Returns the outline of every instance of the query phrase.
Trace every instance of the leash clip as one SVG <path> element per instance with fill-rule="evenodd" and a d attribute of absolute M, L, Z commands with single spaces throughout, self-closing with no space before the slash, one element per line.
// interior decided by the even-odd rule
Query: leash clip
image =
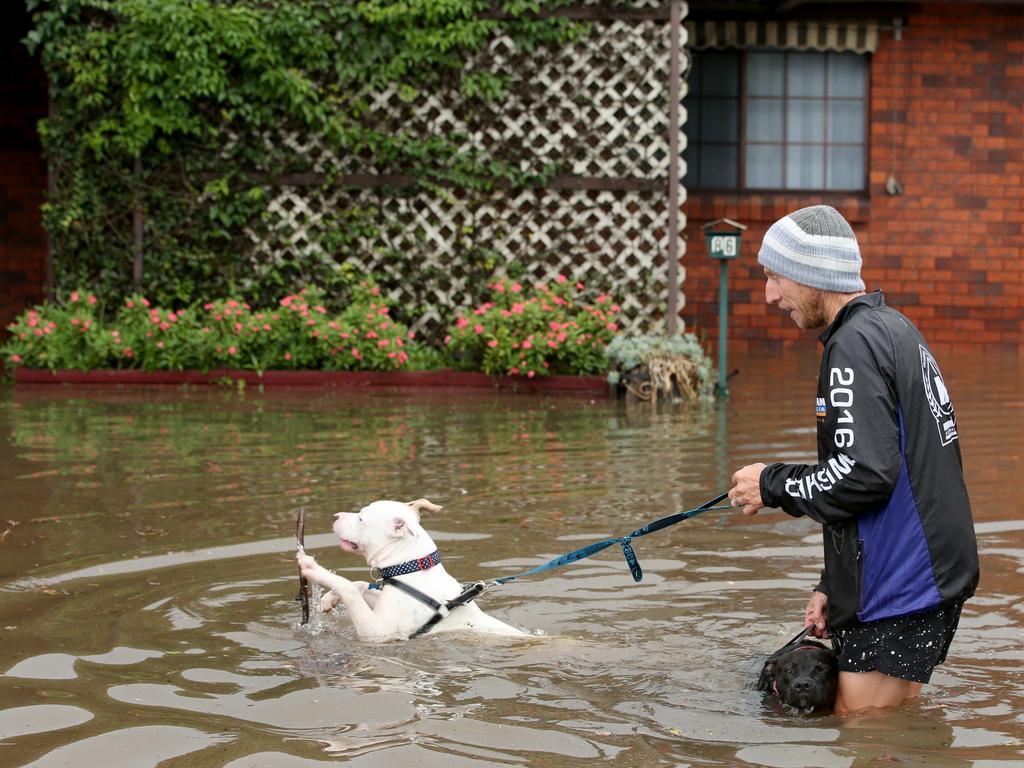
<path fill-rule="evenodd" d="M 369 570 L 370 579 L 377 587 L 379 590 L 381 583 L 382 585 L 382 580 L 379 567 L 375 566 L 371 566 Z"/>

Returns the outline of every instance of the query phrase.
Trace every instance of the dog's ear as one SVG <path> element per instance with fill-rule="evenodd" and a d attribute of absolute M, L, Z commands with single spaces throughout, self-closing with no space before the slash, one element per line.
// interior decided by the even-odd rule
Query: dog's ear
<path fill-rule="evenodd" d="M 435 504 L 426 499 L 423 498 L 405 503 L 415 512 L 418 520 L 422 513 L 435 513 L 440 512 L 443 508 L 442 506 Z"/>
<path fill-rule="evenodd" d="M 419 525 L 411 523 L 402 516 L 395 516 L 392 520 L 389 530 L 390 535 L 395 538 L 399 538 L 407 536 L 415 539 L 419 537 Z"/>
<path fill-rule="evenodd" d="M 756 689 L 760 691 L 770 691 L 775 678 L 775 673 L 776 661 L 769 659 L 764 664 L 757 683 Z"/>

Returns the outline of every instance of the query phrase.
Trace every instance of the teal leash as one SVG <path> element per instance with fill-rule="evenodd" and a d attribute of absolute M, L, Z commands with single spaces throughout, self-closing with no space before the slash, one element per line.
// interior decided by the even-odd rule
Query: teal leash
<path fill-rule="evenodd" d="M 566 565 L 589 557 L 615 544 L 619 544 L 634 581 L 639 583 L 643 577 L 643 572 L 632 547 L 631 540 L 663 529 L 707 511 L 730 509 L 730 506 L 715 506 L 728 497 L 726 492 L 694 508 L 657 519 L 623 537 L 611 538 L 596 542 L 553 559 L 546 563 L 518 574 L 496 578 L 490 581 L 490 585 L 503 585 L 512 581 Z"/>

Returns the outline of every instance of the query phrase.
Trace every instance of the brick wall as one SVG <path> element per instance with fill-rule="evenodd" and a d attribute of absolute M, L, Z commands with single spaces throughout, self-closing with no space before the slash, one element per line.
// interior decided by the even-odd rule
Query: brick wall
<path fill-rule="evenodd" d="M 22 3 L 14 3 L 0 33 L 0 45 L 5 63 L 5 75 L 0 80 L 0 339 L 4 335 L 7 324 L 27 305 L 40 301 L 44 294 L 46 275 L 46 238 L 41 223 L 40 207 L 43 203 L 47 180 L 36 124 L 47 112 L 46 80 L 39 62 L 31 58 L 21 41 L 29 29 L 27 13 Z"/>
<path fill-rule="evenodd" d="M 704 195 L 692 192 L 682 209 L 687 215 L 685 306 L 682 313 L 688 328 L 717 339 L 718 262 L 708 259 L 701 224 L 725 216 L 746 224 L 741 257 L 730 264 L 730 349 L 772 346 L 813 338 L 816 334 L 798 330 L 783 313 L 764 304 L 764 280 L 755 256 L 764 232 L 774 220 L 799 207 L 825 201 L 845 214 L 857 233 L 865 263 L 863 274 L 868 289 L 883 288 L 890 304 L 905 312 L 932 342 L 1020 346 L 1024 341 L 1024 12 L 1023 6 L 925 3 L 920 14 L 909 18 L 900 43 L 887 31 L 871 61 L 869 187 L 867 195 Z M 903 196 L 888 196 L 884 182 L 891 171 L 903 183 Z"/>

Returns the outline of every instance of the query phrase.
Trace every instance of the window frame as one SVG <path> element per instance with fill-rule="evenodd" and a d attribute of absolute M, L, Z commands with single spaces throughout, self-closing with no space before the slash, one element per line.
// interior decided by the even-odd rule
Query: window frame
<path fill-rule="evenodd" d="M 687 148 L 708 144 L 736 147 L 738 152 L 736 186 L 723 187 L 690 185 L 682 176 L 681 182 L 691 192 L 717 194 L 793 194 L 868 195 L 870 180 L 871 126 L 871 54 L 842 51 L 807 51 L 751 46 L 753 47 L 724 49 L 716 52 L 736 54 L 738 66 L 738 137 L 736 142 L 699 142 L 692 145 L 687 135 Z M 748 90 L 747 75 L 747 53 L 816 53 L 826 54 L 823 96 L 790 96 L 788 90 L 789 56 L 783 56 L 783 93 L 776 98 L 782 105 L 782 141 L 752 141 L 747 139 Z M 856 97 L 829 96 L 828 53 L 853 53 L 864 58 L 864 88 L 863 92 L 864 134 L 862 143 L 828 141 L 829 105 L 834 101 L 851 100 Z M 825 187 L 787 187 L 788 164 L 785 157 L 790 146 L 818 146 L 822 146 L 824 175 L 828 176 L 828 154 L 830 147 L 863 147 L 862 187 L 839 189 Z M 790 109 L 787 102 L 792 99 L 819 99 L 824 101 L 824 136 L 822 142 L 790 141 L 788 135 Z M 766 145 L 779 147 L 782 154 L 782 185 L 775 187 L 758 187 L 746 186 L 746 157 L 748 145 Z M 690 50 L 688 56 L 693 57 L 716 49 Z M 698 98 L 703 106 L 703 99 L 720 97 L 705 97 L 702 81 Z M 702 80 L 706 70 L 702 67 L 700 74 Z M 689 119 L 682 129 L 685 135 Z"/>

